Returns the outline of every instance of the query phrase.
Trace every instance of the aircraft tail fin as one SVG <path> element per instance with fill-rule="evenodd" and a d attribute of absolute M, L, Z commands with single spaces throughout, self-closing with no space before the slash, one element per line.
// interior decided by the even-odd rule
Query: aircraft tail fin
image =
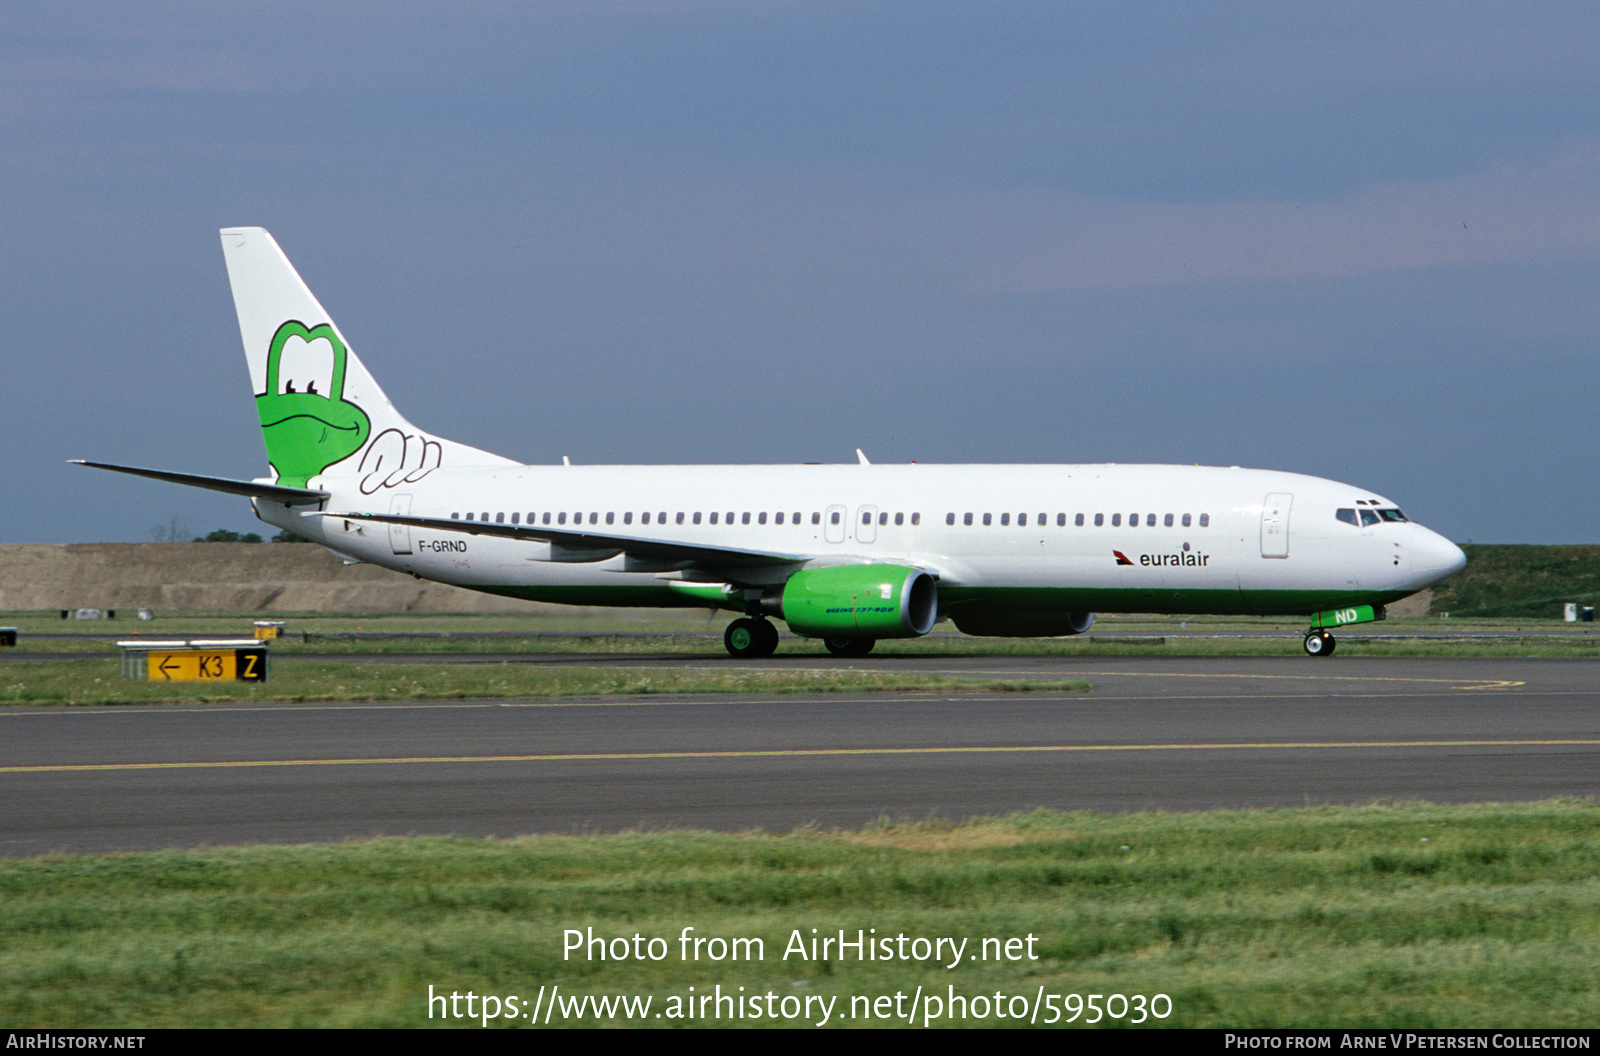
<path fill-rule="evenodd" d="M 268 456 L 280 484 L 303 489 L 317 477 L 360 477 L 360 490 L 366 494 L 419 481 L 441 465 L 509 465 L 511 460 L 423 433 L 396 410 L 269 233 L 261 228 L 228 228 L 220 233 Z"/>

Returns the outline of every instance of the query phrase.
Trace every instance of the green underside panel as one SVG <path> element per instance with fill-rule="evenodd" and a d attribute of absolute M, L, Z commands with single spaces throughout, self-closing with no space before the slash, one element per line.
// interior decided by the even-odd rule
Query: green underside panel
<path fill-rule="evenodd" d="M 672 591 L 663 585 L 573 586 L 560 585 L 467 587 L 486 593 L 534 601 L 581 606 L 647 607 L 683 607 L 704 609 L 710 607 L 706 601 Z"/>
<path fill-rule="evenodd" d="M 1386 604 L 1406 596 L 1406 592 L 1346 590 L 1330 591 L 1268 590 L 1180 590 L 1040 588 L 941 588 L 941 609 L 970 604 L 1016 611 L 1236 615 L 1283 615 L 1306 616 L 1314 612 L 1352 606 Z"/>
<path fill-rule="evenodd" d="M 1008 611 L 1302 616 L 1321 611 L 1357 606 L 1386 604 L 1407 596 L 1405 592 L 1271 590 L 1267 591 L 1211 590 L 1168 591 L 1135 589 L 1023 588 L 971 588 L 947 587 L 940 590 L 940 608 L 946 611 L 957 605 L 991 606 Z M 707 608 L 707 602 L 673 591 L 662 585 L 479 587 L 482 592 L 540 602 L 588 606 Z"/>

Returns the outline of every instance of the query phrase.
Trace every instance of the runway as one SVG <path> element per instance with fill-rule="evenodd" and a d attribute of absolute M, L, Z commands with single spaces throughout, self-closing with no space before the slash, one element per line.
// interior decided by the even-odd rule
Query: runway
<path fill-rule="evenodd" d="M 856 827 L 879 819 L 963 818 L 1037 808 L 1171 811 L 1423 799 L 1445 803 L 1600 795 L 1600 665 L 1591 660 L 1412 658 L 1110 658 L 961 656 L 844 661 L 815 657 L 776 658 L 765 665 L 933 670 L 965 677 L 1085 679 L 1091 693 L 830 694 L 811 696 L 630 697 L 561 701 L 0 709 L 0 855 L 337 840 L 375 835 L 568 833 L 668 826 L 785 831 L 807 824 Z M 635 666 L 736 665 L 728 659 L 541 655 L 520 662 Z"/>

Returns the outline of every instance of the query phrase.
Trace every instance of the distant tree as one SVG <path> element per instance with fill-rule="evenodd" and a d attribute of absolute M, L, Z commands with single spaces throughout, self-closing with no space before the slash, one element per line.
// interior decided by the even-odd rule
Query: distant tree
<path fill-rule="evenodd" d="M 217 529 L 205 536 L 195 538 L 194 542 L 223 542 L 262 543 L 262 537 L 256 533 L 239 533 L 224 529 Z"/>
<path fill-rule="evenodd" d="M 151 539 L 155 542 L 181 542 L 190 538 L 190 533 L 186 521 L 174 515 L 167 524 L 153 526 L 150 530 Z"/>
<path fill-rule="evenodd" d="M 271 542 L 276 543 L 307 543 L 311 541 L 286 530 L 284 530 L 272 537 Z"/>

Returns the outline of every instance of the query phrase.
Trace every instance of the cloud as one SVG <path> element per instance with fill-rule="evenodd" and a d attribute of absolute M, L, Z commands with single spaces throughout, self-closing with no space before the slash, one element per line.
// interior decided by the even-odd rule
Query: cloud
<path fill-rule="evenodd" d="M 1600 257 L 1600 140 L 1583 140 L 1530 164 L 1505 164 L 1465 177 L 1375 183 L 1354 194 L 1329 202 L 1250 201 L 1163 203 L 1031 190 L 996 200 L 988 211 L 994 270 L 981 285 L 997 291 L 1033 292 L 1312 278 L 1343 278 L 1404 269 L 1502 263 L 1525 264 Z"/>

